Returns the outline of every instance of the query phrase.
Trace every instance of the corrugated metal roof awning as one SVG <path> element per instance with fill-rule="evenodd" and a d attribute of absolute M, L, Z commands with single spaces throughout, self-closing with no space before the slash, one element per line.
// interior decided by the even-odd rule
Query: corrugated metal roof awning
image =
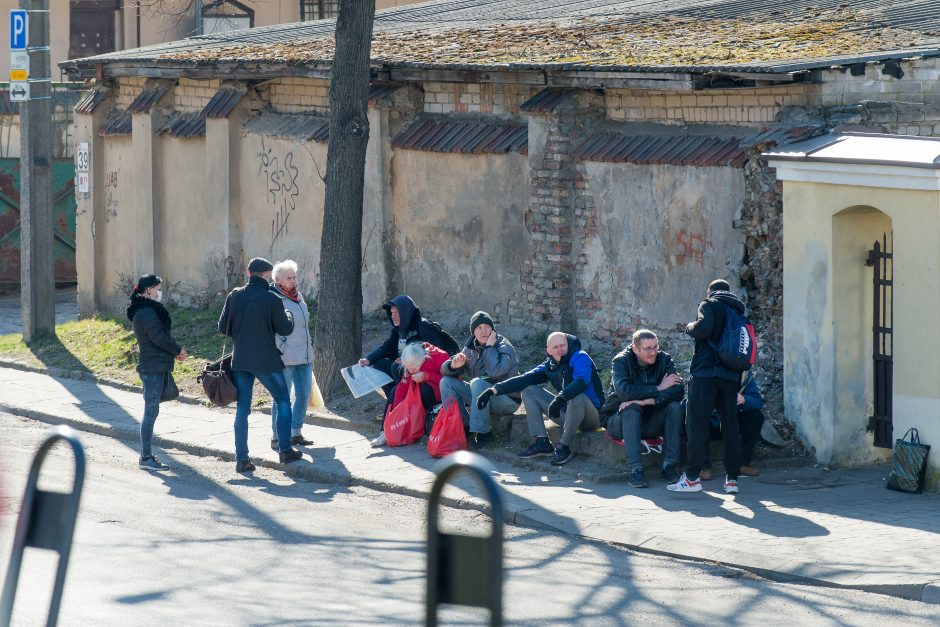
<path fill-rule="evenodd" d="M 746 152 L 738 139 L 688 135 L 674 136 L 630 135 L 614 132 L 596 133 L 571 151 L 570 157 L 577 160 L 626 163 L 645 165 L 668 165 L 714 167 L 743 167 L 746 159 Z"/>
<path fill-rule="evenodd" d="M 177 138 L 187 138 L 204 137 L 206 133 L 206 122 L 204 117 L 201 112 L 195 113 L 176 113 L 154 134 L 158 134 L 168 133 L 170 137 Z"/>
<path fill-rule="evenodd" d="M 116 136 L 128 136 L 132 134 L 132 120 L 131 113 L 125 110 L 123 111 L 114 110 L 109 118 L 102 126 L 98 134 L 103 137 Z"/>
<path fill-rule="evenodd" d="M 330 119 L 326 117 L 300 114 L 283 114 L 266 112 L 261 115 L 248 120 L 243 127 L 246 132 L 269 136 L 299 139 L 303 141 L 316 141 L 320 143 L 326 143 L 329 139 L 329 129 Z"/>
<path fill-rule="evenodd" d="M 391 145 L 399 148 L 437 152 L 476 154 L 517 152 L 526 154 L 528 146 L 528 129 L 526 125 L 503 123 L 487 123 L 481 122 L 433 119 L 424 119 L 416 122 L 396 134 L 391 140 Z"/>

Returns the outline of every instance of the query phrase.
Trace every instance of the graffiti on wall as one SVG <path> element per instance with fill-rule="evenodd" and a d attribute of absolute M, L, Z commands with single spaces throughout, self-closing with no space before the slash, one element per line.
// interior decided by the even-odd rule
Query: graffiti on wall
<path fill-rule="evenodd" d="M 273 210 L 271 221 L 271 245 L 272 249 L 277 241 L 288 232 L 288 220 L 297 207 L 300 191 L 297 183 L 299 176 L 299 169 L 294 162 L 295 157 L 293 151 L 289 151 L 281 155 L 276 154 L 272 148 L 266 145 L 265 141 L 262 137 L 261 151 L 257 154 L 259 161 L 259 173 L 263 178 L 266 188 L 266 202 Z"/>
<path fill-rule="evenodd" d="M 107 223 L 118 216 L 119 201 L 118 198 L 118 171 L 110 171 L 106 173 L 105 182 L 105 188 L 106 192 L 105 199 L 105 217 Z"/>

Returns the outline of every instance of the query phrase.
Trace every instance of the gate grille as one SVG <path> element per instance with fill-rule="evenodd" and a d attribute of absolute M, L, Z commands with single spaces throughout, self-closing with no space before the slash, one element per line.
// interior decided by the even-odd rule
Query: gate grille
<path fill-rule="evenodd" d="M 893 373 L 893 259 L 892 247 L 887 238 L 887 234 L 883 234 L 883 240 L 874 242 L 873 250 L 868 251 L 866 265 L 873 267 L 873 326 L 874 413 L 869 419 L 868 430 L 874 432 L 874 443 L 876 447 L 891 448 L 893 433 L 892 415 Z"/>

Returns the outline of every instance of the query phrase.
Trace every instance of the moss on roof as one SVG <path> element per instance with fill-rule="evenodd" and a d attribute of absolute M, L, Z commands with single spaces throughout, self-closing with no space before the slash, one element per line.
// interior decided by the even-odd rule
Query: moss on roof
<path fill-rule="evenodd" d="M 566 63 L 600 66 L 708 66 L 813 59 L 915 47 L 926 43 L 922 34 L 877 26 L 861 13 L 843 10 L 806 16 L 781 17 L 767 21 L 740 19 L 697 19 L 668 16 L 629 22 L 605 22 L 587 18 L 572 22 L 550 22 L 418 30 L 406 32 L 375 32 L 370 56 L 377 62 L 451 64 L 533 64 Z M 160 59 L 204 62 L 241 61 L 303 63 L 332 60 L 334 48 L 333 37 L 273 44 L 222 45 L 197 51 L 161 55 Z"/>

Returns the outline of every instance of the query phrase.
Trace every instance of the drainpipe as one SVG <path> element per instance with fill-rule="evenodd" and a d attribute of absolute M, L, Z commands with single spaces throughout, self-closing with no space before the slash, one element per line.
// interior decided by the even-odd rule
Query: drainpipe
<path fill-rule="evenodd" d="M 139 1 L 135 3 L 136 7 L 136 36 L 135 47 L 141 47 L 141 5 Z"/>
<path fill-rule="evenodd" d="M 203 4 L 202 0 L 194 0 L 195 25 L 194 34 L 198 36 L 203 34 L 203 25 L 202 18 L 203 8 Z"/>

